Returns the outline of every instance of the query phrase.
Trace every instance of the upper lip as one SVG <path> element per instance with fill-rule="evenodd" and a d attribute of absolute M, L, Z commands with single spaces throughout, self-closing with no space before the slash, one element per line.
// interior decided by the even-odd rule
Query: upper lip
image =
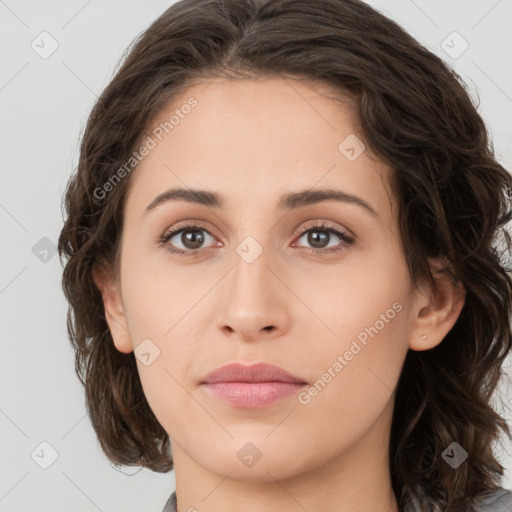
<path fill-rule="evenodd" d="M 239 363 L 231 363 L 222 366 L 209 373 L 201 382 L 201 384 L 209 384 L 223 382 L 246 382 L 250 383 L 267 382 L 284 382 L 306 384 L 304 380 L 296 376 L 277 366 L 266 363 L 259 363 L 250 365 L 246 365 Z"/>

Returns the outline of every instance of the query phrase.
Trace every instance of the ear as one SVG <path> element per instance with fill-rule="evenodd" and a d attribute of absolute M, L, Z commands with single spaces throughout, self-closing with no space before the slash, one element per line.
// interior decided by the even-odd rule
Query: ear
<path fill-rule="evenodd" d="M 409 347 L 414 350 L 421 351 L 433 348 L 441 342 L 455 324 L 465 303 L 466 290 L 460 282 L 454 283 L 445 272 L 440 272 L 441 264 L 440 260 L 434 260 L 431 264 L 436 285 L 436 289 L 432 290 L 428 287 L 415 292 L 414 306 L 412 323 L 410 332 Z"/>
<path fill-rule="evenodd" d="M 133 351 L 133 346 L 126 319 L 122 303 L 120 291 L 118 285 L 114 283 L 109 273 L 102 265 L 97 265 L 93 271 L 93 280 L 100 291 L 102 295 L 105 311 L 105 315 L 115 346 L 120 352 L 129 353 Z"/>

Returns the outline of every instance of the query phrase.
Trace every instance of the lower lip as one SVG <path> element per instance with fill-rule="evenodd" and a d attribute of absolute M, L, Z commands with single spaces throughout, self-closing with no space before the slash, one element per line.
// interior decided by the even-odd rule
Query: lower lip
<path fill-rule="evenodd" d="M 208 384 L 204 384 L 205 388 L 211 393 L 225 402 L 235 407 L 248 408 L 261 408 L 269 406 L 283 399 L 299 392 L 305 384 L 273 381 L 275 382 L 246 383 L 242 382 L 225 382 Z"/>

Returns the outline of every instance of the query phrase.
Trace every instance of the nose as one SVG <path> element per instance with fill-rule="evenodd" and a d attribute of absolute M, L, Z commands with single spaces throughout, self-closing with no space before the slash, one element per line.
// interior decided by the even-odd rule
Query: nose
<path fill-rule="evenodd" d="M 275 269 L 277 265 L 272 265 L 267 256 L 267 252 L 264 250 L 254 261 L 246 260 L 236 252 L 234 256 L 234 267 L 226 278 L 227 284 L 222 288 L 224 296 L 220 300 L 221 304 L 218 320 L 218 327 L 224 331 L 225 336 L 236 338 L 246 341 L 255 341 L 259 339 L 272 339 L 280 335 L 288 329 L 290 320 L 287 302 L 292 294 L 283 283 L 284 279 Z"/>

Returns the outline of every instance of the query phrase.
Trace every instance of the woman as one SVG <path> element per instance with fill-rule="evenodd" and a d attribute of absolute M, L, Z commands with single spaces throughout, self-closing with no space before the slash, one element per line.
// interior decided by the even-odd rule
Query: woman
<path fill-rule="evenodd" d="M 88 412 L 105 454 L 114 464 L 139 465 L 161 473 L 175 469 L 176 487 L 164 511 L 296 510 L 463 511 L 501 510 L 512 504 L 512 494 L 499 486 L 503 468 L 491 450 L 501 431 L 511 436 L 506 422 L 489 404 L 512 340 L 510 326 L 512 281 L 498 239 L 511 243 L 504 227 L 510 219 L 511 175 L 495 160 L 485 126 L 458 75 L 393 22 L 358 0 L 183 0 L 173 5 L 141 35 L 92 111 L 82 141 L 79 165 L 66 190 L 67 218 L 59 240 L 59 255 L 67 257 L 62 284 L 70 306 L 68 329 L 76 354 L 76 370 L 86 390 Z"/>

